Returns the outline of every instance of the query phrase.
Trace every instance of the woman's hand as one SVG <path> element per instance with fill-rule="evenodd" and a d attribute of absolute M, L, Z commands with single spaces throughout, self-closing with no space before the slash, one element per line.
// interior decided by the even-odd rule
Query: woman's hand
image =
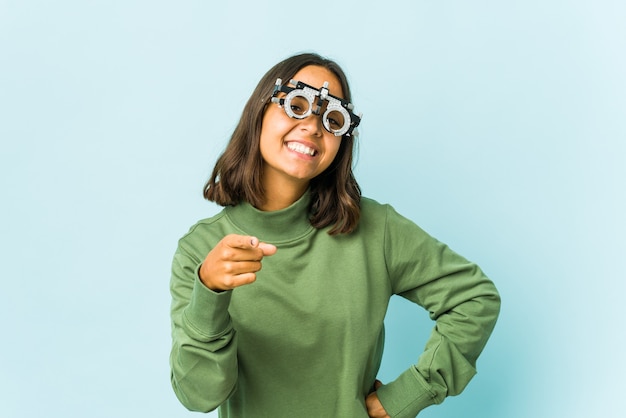
<path fill-rule="evenodd" d="M 376 380 L 374 386 L 374 392 L 370 393 L 367 397 L 365 401 L 366 406 L 368 414 L 370 418 L 390 418 L 377 396 L 376 391 L 379 388 L 384 384 L 378 380 Z"/>
<path fill-rule="evenodd" d="M 210 289 L 216 291 L 221 291 L 252 283 L 256 280 L 256 274 L 261 268 L 261 262 L 264 256 L 274 255 L 278 249 L 273 245 L 261 242 L 255 237 L 231 234 L 224 237 L 207 255 L 199 271 L 201 281 Z"/>

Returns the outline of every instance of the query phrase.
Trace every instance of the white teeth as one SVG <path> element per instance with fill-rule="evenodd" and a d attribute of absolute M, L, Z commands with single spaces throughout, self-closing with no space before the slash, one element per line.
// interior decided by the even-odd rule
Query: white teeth
<path fill-rule="evenodd" d="M 296 151 L 296 152 L 312 156 L 316 155 L 315 154 L 315 150 L 308 147 L 300 143 L 294 142 L 288 142 L 287 147 L 291 150 Z"/>

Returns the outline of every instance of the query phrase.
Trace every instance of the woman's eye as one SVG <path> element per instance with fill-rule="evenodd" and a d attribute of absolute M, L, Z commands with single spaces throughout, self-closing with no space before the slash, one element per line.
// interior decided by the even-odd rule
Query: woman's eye
<path fill-rule="evenodd" d="M 345 118 L 344 117 L 341 112 L 335 111 L 333 111 L 328 113 L 327 118 L 328 124 L 331 129 L 335 131 L 341 129 L 344 125 Z"/>
<path fill-rule="evenodd" d="M 328 121 L 329 125 L 330 126 L 334 129 L 338 129 L 342 127 L 343 126 L 343 122 L 337 119 L 332 117 L 328 117 Z"/>
<path fill-rule="evenodd" d="M 296 115 L 301 116 L 305 115 L 309 108 L 309 103 L 304 97 L 300 96 L 296 96 L 289 100 L 289 105 L 291 112 Z"/>

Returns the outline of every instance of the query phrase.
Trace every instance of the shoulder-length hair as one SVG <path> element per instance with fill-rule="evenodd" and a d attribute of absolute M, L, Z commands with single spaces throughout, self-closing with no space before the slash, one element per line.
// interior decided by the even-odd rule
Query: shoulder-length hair
<path fill-rule="evenodd" d="M 265 196 L 261 180 L 263 167 L 263 162 L 260 150 L 260 139 L 263 115 L 268 104 L 277 78 L 290 81 L 301 68 L 308 66 L 321 66 L 333 73 L 339 80 L 345 99 L 351 102 L 351 94 L 346 75 L 337 63 L 313 53 L 304 53 L 287 58 L 274 66 L 262 77 L 245 106 L 240 119 L 223 154 L 218 159 L 210 178 L 204 186 L 204 197 L 222 206 L 236 205 L 242 202 L 247 202 L 256 207 L 262 206 Z M 328 234 L 350 233 L 356 228 L 360 217 L 360 204 L 361 190 L 352 172 L 353 152 L 355 141 L 354 135 L 349 136 L 343 135 L 338 153 L 332 163 L 326 170 L 310 181 L 309 190 L 311 194 L 310 222 L 316 229 L 333 225 Z"/>

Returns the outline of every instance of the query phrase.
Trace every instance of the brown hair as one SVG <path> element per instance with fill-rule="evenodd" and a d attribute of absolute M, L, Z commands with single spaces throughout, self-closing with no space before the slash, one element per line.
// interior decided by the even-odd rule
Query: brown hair
<path fill-rule="evenodd" d="M 310 65 L 324 67 L 339 79 L 345 99 L 351 102 L 351 94 L 346 75 L 336 62 L 312 53 L 304 53 L 287 58 L 274 66 L 262 77 L 245 106 L 240 119 L 225 150 L 217 161 L 210 178 L 204 186 L 204 198 L 223 206 L 236 205 L 245 201 L 256 207 L 261 206 L 264 201 L 264 192 L 261 180 L 263 162 L 259 147 L 263 116 L 277 78 L 289 80 L 302 68 Z M 352 136 L 343 136 L 337 155 L 329 167 L 319 175 L 311 180 L 309 188 L 311 194 L 310 223 L 317 228 L 333 225 L 328 234 L 351 233 L 356 227 L 360 217 L 360 203 L 361 190 L 352 172 L 352 157 L 356 139 Z"/>

